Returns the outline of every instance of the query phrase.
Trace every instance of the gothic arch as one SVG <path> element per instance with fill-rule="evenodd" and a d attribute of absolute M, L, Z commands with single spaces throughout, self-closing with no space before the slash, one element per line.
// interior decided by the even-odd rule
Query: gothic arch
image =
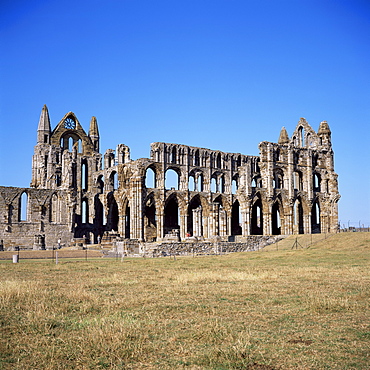
<path fill-rule="evenodd" d="M 156 206 L 154 194 L 152 191 L 146 198 L 144 204 L 144 239 L 147 241 L 155 241 L 157 236 L 157 227 L 156 210 Z"/>
<path fill-rule="evenodd" d="M 175 191 L 180 189 L 181 177 L 181 171 L 178 167 L 170 166 L 166 169 L 165 174 L 165 187 L 168 191 L 169 190 L 173 187 Z M 175 173 L 176 175 L 173 174 Z"/>
<path fill-rule="evenodd" d="M 199 236 L 203 235 L 203 230 L 202 213 L 203 215 L 202 202 L 200 197 L 197 193 L 190 201 L 187 208 L 188 208 L 187 213 L 187 234 L 190 236 Z"/>
<path fill-rule="evenodd" d="M 148 188 L 156 188 L 157 186 L 156 170 L 155 166 L 151 165 L 146 168 L 144 176 L 145 176 L 145 187 Z"/>
<path fill-rule="evenodd" d="M 106 226 L 108 230 L 118 231 L 119 217 L 119 212 L 118 205 L 114 196 L 113 193 L 109 193 L 107 199 L 108 214 L 107 221 L 107 226 Z"/>
<path fill-rule="evenodd" d="M 167 234 L 171 232 L 176 229 L 180 229 L 179 209 L 178 199 L 176 195 L 177 194 L 171 194 L 167 199 L 165 203 L 164 210 L 164 234 Z"/>
<path fill-rule="evenodd" d="M 282 234 L 282 230 L 283 208 L 280 201 L 276 200 L 273 204 L 272 206 L 271 213 L 271 231 L 273 235 L 280 235 Z"/>
<path fill-rule="evenodd" d="M 18 221 L 28 221 L 28 216 L 29 200 L 29 196 L 27 192 L 25 191 L 23 191 L 19 197 L 18 210 Z"/>
<path fill-rule="evenodd" d="M 251 207 L 251 220 L 250 224 L 251 230 L 251 235 L 263 235 L 263 205 L 261 197 L 259 193 L 257 193 L 255 197 L 253 199 Z"/>
<path fill-rule="evenodd" d="M 321 233 L 321 214 L 320 203 L 318 198 L 316 198 L 313 203 L 311 211 L 311 233 L 315 234 L 316 233 Z"/>
<path fill-rule="evenodd" d="M 293 221 L 295 229 L 298 234 L 304 234 L 304 211 L 303 206 L 302 199 L 303 198 L 299 197 L 295 200 L 293 207 Z"/>
<path fill-rule="evenodd" d="M 231 217 L 231 235 L 242 235 L 242 231 L 241 222 L 242 222 L 240 210 L 240 205 L 238 200 L 236 199 L 233 204 L 232 206 Z"/>

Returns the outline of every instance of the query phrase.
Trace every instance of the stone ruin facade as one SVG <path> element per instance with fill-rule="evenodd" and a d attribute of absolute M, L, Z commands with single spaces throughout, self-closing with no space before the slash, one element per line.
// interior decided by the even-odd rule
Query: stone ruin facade
<path fill-rule="evenodd" d="M 131 159 L 129 147 L 120 143 L 115 150 L 108 149 L 102 157 L 99 146 L 100 137 L 96 118 L 92 117 L 87 135 L 73 112 L 67 113 L 52 131 L 47 108 L 43 106 L 37 130 L 37 140 L 32 161 L 32 180 L 29 188 L 0 187 L 0 237 L 5 247 L 18 246 L 37 249 L 59 245 L 71 245 L 72 241 L 79 240 L 92 244 L 101 242 L 104 238 L 148 243 L 169 241 L 186 243 L 194 241 L 242 242 L 250 235 L 284 235 L 310 233 L 334 233 L 338 227 L 338 185 L 334 165 L 330 128 L 326 121 L 321 122 L 317 134 L 302 117 L 290 138 L 285 128 L 282 129 L 277 143 L 263 141 L 259 145 L 259 156 L 231 153 L 177 144 L 158 142 L 151 144 L 150 158 Z"/>

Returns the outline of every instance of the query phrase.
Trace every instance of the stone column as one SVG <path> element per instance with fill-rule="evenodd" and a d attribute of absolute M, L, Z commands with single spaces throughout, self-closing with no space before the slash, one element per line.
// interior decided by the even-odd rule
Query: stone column
<path fill-rule="evenodd" d="M 162 240 L 164 237 L 164 211 L 162 207 L 160 209 L 156 207 L 157 221 L 157 241 Z"/>
<path fill-rule="evenodd" d="M 223 209 L 219 211 L 219 235 L 222 236 L 226 236 L 227 234 L 227 214 L 225 210 Z"/>
<path fill-rule="evenodd" d="M 187 217 L 186 213 L 182 213 L 180 210 L 180 222 L 179 220 L 180 228 L 180 239 L 183 240 L 186 238 L 187 221 Z"/>

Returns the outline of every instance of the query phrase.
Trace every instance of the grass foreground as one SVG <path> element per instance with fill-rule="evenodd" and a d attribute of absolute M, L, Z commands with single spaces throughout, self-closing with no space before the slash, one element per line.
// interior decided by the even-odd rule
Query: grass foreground
<path fill-rule="evenodd" d="M 0 262 L 0 369 L 244 369 L 248 370 L 307 369 L 370 369 L 370 233 L 346 233 L 332 236 L 317 243 L 308 249 L 276 249 L 272 246 L 264 251 L 241 253 L 220 256 L 143 259 L 119 259 L 61 260 L 57 266 L 50 261 L 21 260 L 17 265 L 7 261 Z"/>

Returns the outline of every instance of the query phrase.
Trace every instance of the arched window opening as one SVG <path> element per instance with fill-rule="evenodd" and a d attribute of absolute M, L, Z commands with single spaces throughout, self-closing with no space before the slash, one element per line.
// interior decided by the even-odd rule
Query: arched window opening
<path fill-rule="evenodd" d="M 106 224 L 105 222 L 104 224 L 104 208 L 101 201 L 100 200 L 98 195 L 97 194 L 94 198 L 94 212 L 95 216 L 94 221 L 94 225 L 98 227 L 99 228 Z"/>
<path fill-rule="evenodd" d="M 77 167 L 76 163 L 72 163 L 72 187 L 76 189 L 77 187 Z"/>
<path fill-rule="evenodd" d="M 188 189 L 191 191 L 196 191 L 195 182 L 194 176 L 192 175 L 189 176 L 189 180 Z"/>
<path fill-rule="evenodd" d="M 200 163 L 199 150 L 196 150 L 194 157 L 194 166 L 200 166 Z"/>
<path fill-rule="evenodd" d="M 109 180 L 107 186 L 107 192 L 113 191 L 117 189 L 118 187 L 118 178 L 117 173 L 116 171 L 112 171 L 109 176 Z"/>
<path fill-rule="evenodd" d="M 299 234 L 303 234 L 304 233 L 303 216 L 303 209 L 301 201 L 298 199 L 297 199 L 294 204 L 293 211 L 294 220 L 294 224 Z"/>
<path fill-rule="evenodd" d="M 257 187 L 256 179 L 253 178 L 251 183 L 251 187 L 253 188 Z"/>
<path fill-rule="evenodd" d="M 221 168 L 221 154 L 219 153 L 218 152 L 216 162 L 216 166 L 217 168 Z"/>
<path fill-rule="evenodd" d="M 179 209 L 176 197 L 172 197 L 167 203 L 164 210 L 164 233 L 167 234 L 172 233 L 180 228 L 179 223 Z"/>
<path fill-rule="evenodd" d="M 275 202 L 272 208 L 272 234 L 275 235 L 280 235 L 281 233 L 281 220 L 280 215 L 279 204 Z"/>
<path fill-rule="evenodd" d="M 82 201 L 81 208 L 81 220 L 83 224 L 89 223 L 88 222 L 88 203 L 87 199 L 83 199 Z"/>
<path fill-rule="evenodd" d="M 19 221 L 27 221 L 28 219 L 28 194 L 25 192 L 24 191 L 19 199 L 19 215 L 18 217 Z"/>
<path fill-rule="evenodd" d="M 165 174 L 165 187 L 167 190 L 171 189 L 178 190 L 179 188 L 179 177 L 178 173 L 174 170 L 172 169 L 168 169 Z"/>
<path fill-rule="evenodd" d="M 232 182 L 232 194 L 236 194 L 238 188 L 238 184 L 236 179 L 233 179 Z"/>
<path fill-rule="evenodd" d="M 61 186 L 61 178 L 62 180 L 61 175 L 60 173 L 56 173 L 55 178 L 56 185 L 57 187 Z"/>
<path fill-rule="evenodd" d="M 97 186 L 100 194 L 103 194 L 104 192 L 104 177 L 101 175 L 100 175 L 97 180 Z"/>
<path fill-rule="evenodd" d="M 177 163 L 176 157 L 177 159 L 177 154 L 176 147 L 174 147 L 172 148 L 171 157 L 171 163 Z"/>
<path fill-rule="evenodd" d="M 68 137 L 68 139 L 67 150 L 71 152 L 73 147 L 74 142 L 72 137 Z"/>
<path fill-rule="evenodd" d="M 231 224 L 231 235 L 242 235 L 242 228 L 241 223 L 242 219 L 240 210 L 240 206 L 238 200 L 236 200 L 233 205 L 232 207 Z"/>
<path fill-rule="evenodd" d="M 109 230 L 118 231 L 119 214 L 118 210 L 118 206 L 116 201 L 114 197 L 112 196 L 109 201 L 108 216 L 107 225 Z"/>
<path fill-rule="evenodd" d="M 223 174 L 219 179 L 219 192 L 224 193 L 225 191 L 225 180 Z"/>
<path fill-rule="evenodd" d="M 213 192 L 213 193 L 217 192 L 217 185 L 216 180 L 217 179 L 213 178 L 211 180 L 211 192 Z"/>
<path fill-rule="evenodd" d="M 317 154 L 313 154 L 312 159 L 312 166 L 314 170 L 315 168 L 318 164 L 318 156 Z"/>
<path fill-rule="evenodd" d="M 87 160 L 83 160 L 81 167 L 81 186 L 84 191 L 88 190 L 88 167 L 86 161 Z"/>
<path fill-rule="evenodd" d="M 321 179 L 320 177 L 316 172 L 313 177 L 313 181 L 314 183 L 313 185 L 314 191 L 318 192 L 321 191 Z"/>
<path fill-rule="evenodd" d="M 157 233 L 156 211 L 154 198 L 151 196 L 146 200 L 144 214 L 145 241 L 156 241 Z"/>
<path fill-rule="evenodd" d="M 204 190 L 204 179 L 203 174 L 200 174 L 198 177 L 197 187 L 197 191 L 203 192 Z"/>
<path fill-rule="evenodd" d="M 280 148 L 276 149 L 274 153 L 274 157 L 275 161 L 280 161 L 280 149 L 278 149 Z"/>
<path fill-rule="evenodd" d="M 311 231 L 314 235 L 316 233 L 321 233 L 320 211 L 320 208 L 318 202 L 315 202 L 312 207 L 311 214 Z"/>
<path fill-rule="evenodd" d="M 297 190 L 303 190 L 303 186 L 302 173 L 298 171 L 295 171 L 293 175 L 294 189 Z"/>
<path fill-rule="evenodd" d="M 202 236 L 203 234 L 203 227 L 202 210 L 200 198 L 197 194 L 190 202 L 188 207 L 187 228 L 187 235 L 190 236 Z"/>
<path fill-rule="evenodd" d="M 283 188 L 283 176 L 280 172 L 276 172 L 274 178 L 274 187 L 275 189 L 279 189 Z"/>
<path fill-rule="evenodd" d="M 119 188 L 118 175 L 118 173 L 114 171 L 112 174 L 113 176 L 113 189 L 116 190 Z"/>
<path fill-rule="evenodd" d="M 304 133 L 304 129 L 301 125 L 301 128 L 300 126 L 298 130 L 299 142 L 299 146 L 303 147 L 305 146 Z"/>
<path fill-rule="evenodd" d="M 251 230 L 251 234 L 254 235 L 263 235 L 263 218 L 262 207 L 262 203 L 260 199 L 259 199 L 253 204 L 252 209 Z"/>
<path fill-rule="evenodd" d="M 151 168 L 147 168 L 145 178 L 145 184 L 146 188 L 155 188 L 156 186 L 156 175 L 155 171 Z"/>
<path fill-rule="evenodd" d="M 215 219 L 214 218 L 215 226 L 215 235 L 225 236 L 228 232 L 228 221 L 227 214 L 223 206 L 223 201 L 221 195 L 220 195 L 214 200 L 213 204 L 213 208 Z"/>

